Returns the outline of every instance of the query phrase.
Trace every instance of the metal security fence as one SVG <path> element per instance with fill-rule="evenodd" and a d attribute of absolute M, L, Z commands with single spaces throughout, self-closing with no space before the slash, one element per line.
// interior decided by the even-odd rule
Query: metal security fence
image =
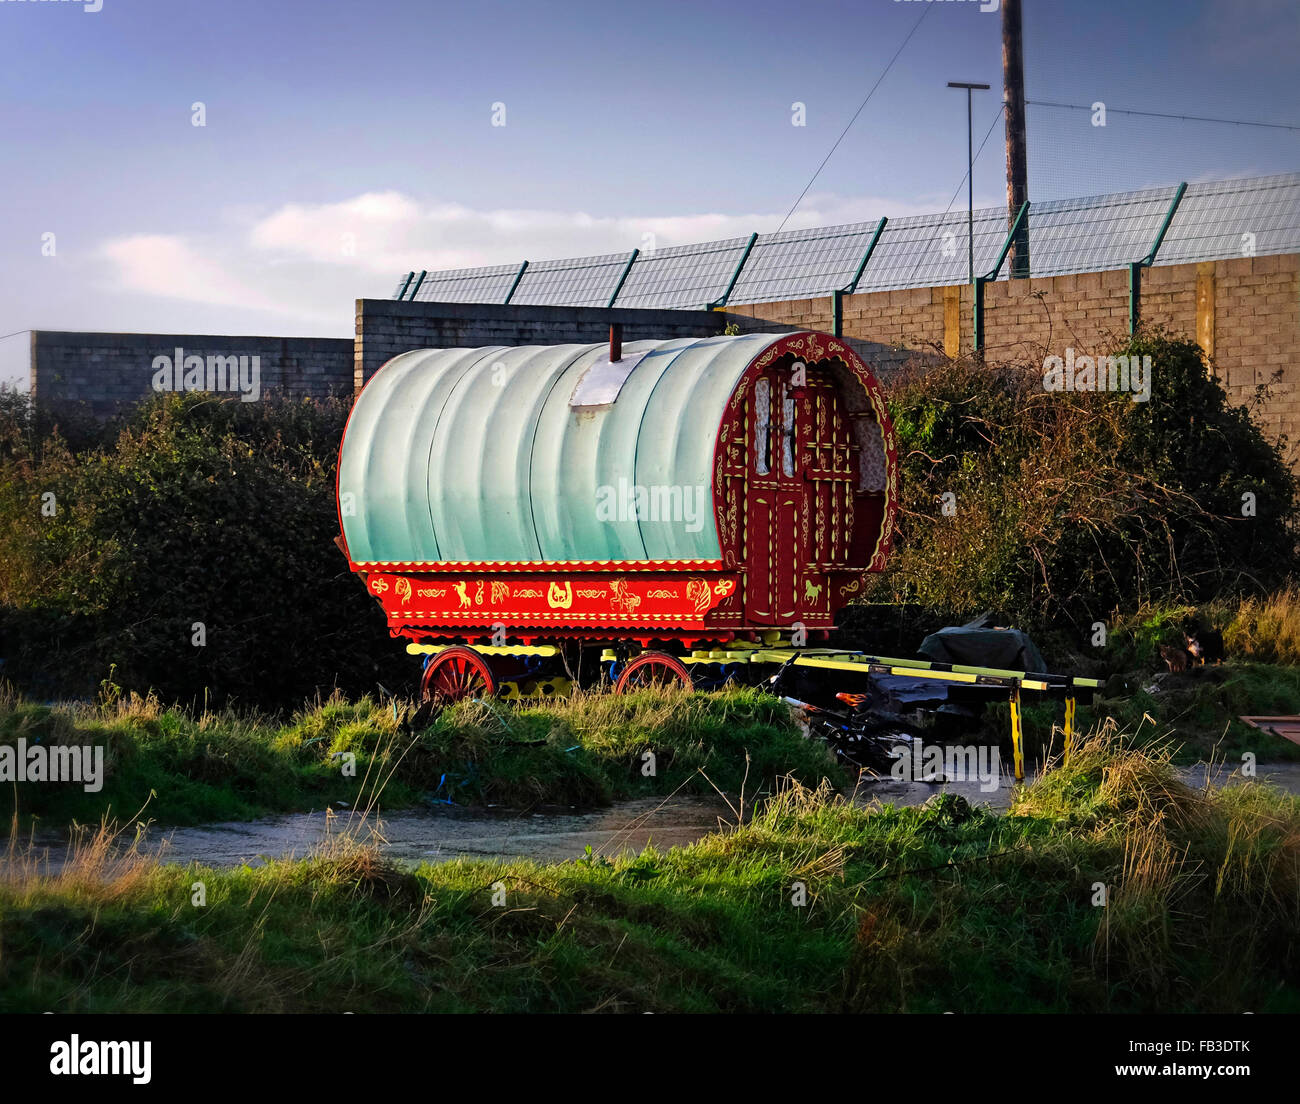
<path fill-rule="evenodd" d="M 611 288 L 627 265 L 628 254 L 621 253 L 599 256 L 528 263 L 523 269 L 518 284 L 509 300 L 512 304 L 587 306 L 603 306 L 607 303 Z"/>
<path fill-rule="evenodd" d="M 709 306 L 723 297 L 733 276 L 737 273 L 752 239 L 736 238 L 716 242 L 663 248 L 640 252 L 633 262 L 626 280 L 616 298 L 616 305 L 625 307 L 668 308 Z"/>
<path fill-rule="evenodd" d="M 735 303 L 752 303 L 778 301 L 807 297 L 809 288 L 843 288 L 852 280 L 878 226 L 875 222 L 846 226 L 799 230 L 759 236 L 729 298 Z"/>
<path fill-rule="evenodd" d="M 967 212 L 963 210 L 940 215 L 911 216 L 888 220 L 876 249 L 870 258 L 856 292 L 890 290 L 966 283 L 968 278 L 968 235 Z M 971 239 L 974 245 L 974 267 L 977 274 L 992 267 L 1008 232 L 1005 209 L 989 208 L 974 211 Z"/>
<path fill-rule="evenodd" d="M 479 303 L 502 303 L 520 266 L 507 265 L 479 268 L 413 273 L 404 278 L 404 285 L 395 296 L 398 300 Z"/>
<path fill-rule="evenodd" d="M 445 271 L 408 273 L 399 281 L 394 300 L 694 309 L 861 292 L 961 284 L 968 282 L 968 228 L 965 210 L 914 216 L 606 255 Z M 1028 234 L 1031 276 L 1047 276 L 1300 251 L 1300 173 L 1192 184 L 1030 204 L 1022 216 Z M 1009 229 L 1006 210 L 989 208 L 975 211 L 969 240 L 978 280 L 1007 279 L 1007 266 L 996 264 L 1005 251 Z"/>
<path fill-rule="evenodd" d="M 1044 276 L 1118 269 L 1147 255 L 1175 196 L 1176 187 L 1032 204 L 1029 212 L 1031 275 Z"/>
<path fill-rule="evenodd" d="M 1171 264 L 1249 255 L 1265 255 L 1300 252 L 1300 174 L 1285 174 L 1254 179 L 1190 184 L 1174 216 L 1155 263 Z"/>

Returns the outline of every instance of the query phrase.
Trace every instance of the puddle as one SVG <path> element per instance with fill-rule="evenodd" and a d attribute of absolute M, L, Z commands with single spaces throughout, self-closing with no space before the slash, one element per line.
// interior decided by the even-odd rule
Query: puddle
<path fill-rule="evenodd" d="M 632 799 L 607 809 L 584 812 L 513 813 L 451 807 L 382 813 L 377 822 L 385 853 L 410 863 L 447 861 L 462 858 L 558 862 L 582 857 L 587 846 L 607 858 L 623 852 L 641 852 L 649 843 L 662 850 L 694 842 L 717 828 L 721 819 L 735 819 L 727 805 L 717 796 Z M 313 812 L 191 827 L 152 827 L 142 840 L 141 851 L 167 862 L 185 865 L 194 861 L 216 867 L 258 866 L 271 859 L 303 857 L 329 835 L 360 826 L 367 824 L 360 817 Z M 51 834 L 36 837 L 37 850 L 48 850 L 51 867 L 58 868 L 66 852 L 64 838 Z"/>
<path fill-rule="evenodd" d="M 693 843 L 735 817 L 723 799 L 715 795 L 634 799 L 603 810 L 523 814 L 481 809 L 442 808 L 398 811 L 381 815 L 378 825 L 386 854 L 409 863 L 449 861 L 464 858 L 561 862 L 582 857 L 587 846 L 605 857 L 640 851 L 650 844 L 661 850 Z M 326 837 L 358 824 L 360 818 L 314 812 L 192 827 L 149 829 L 141 850 L 166 862 L 185 864 L 196 862 L 215 867 L 257 866 L 273 859 L 305 856 Z M 976 777 L 956 777 L 941 783 L 912 782 L 864 775 L 852 798 L 862 806 L 876 800 L 899 807 L 919 805 L 937 793 L 950 792 L 999 812 L 1007 809 L 1015 785 L 1007 774 L 992 791 Z M 1300 795 L 1300 763 L 1258 764 L 1258 775 L 1290 793 Z M 66 838 L 51 832 L 37 836 L 36 849 L 47 852 L 51 868 L 57 869 L 66 854 Z M 1199 764 L 1178 770 L 1189 786 L 1204 787 L 1209 768 Z M 1210 777 L 1215 786 L 1224 783 L 1232 772 L 1219 764 Z"/>
<path fill-rule="evenodd" d="M 1256 763 L 1256 780 L 1266 781 L 1290 794 L 1300 795 L 1300 762 L 1273 763 Z M 1207 764 L 1199 763 L 1191 767 L 1181 768 L 1179 772 L 1188 785 L 1203 789 L 1208 779 L 1211 785 L 1218 787 L 1228 783 L 1238 766 L 1216 763 L 1212 772 Z"/>

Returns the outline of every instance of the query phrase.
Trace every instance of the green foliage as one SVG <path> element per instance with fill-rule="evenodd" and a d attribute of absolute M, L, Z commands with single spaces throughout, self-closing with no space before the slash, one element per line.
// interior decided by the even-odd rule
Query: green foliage
<path fill-rule="evenodd" d="M 78 454 L 109 445 L 116 439 L 121 426 L 121 418 L 100 419 L 93 416 L 86 404 L 72 402 L 34 403 L 27 393 L 0 388 L 0 460 L 38 461 L 46 448 L 52 443 Z"/>
<path fill-rule="evenodd" d="M 11 420 L 9 454 L 0 459 L 0 598 L 7 677 L 43 695 L 88 694 L 113 664 L 121 687 L 188 702 L 236 701 L 272 708 L 334 687 L 364 692 L 383 674 L 393 682 L 411 673 L 387 638 L 385 619 L 355 580 L 333 541 L 339 531 L 333 490 L 337 450 L 348 408 L 346 402 L 230 402 L 196 395 L 160 396 L 141 407 L 112 444 L 76 452 L 55 436 L 34 444 L 21 425 Z M 58 506 L 53 517 L 41 513 L 47 491 Z M 194 646 L 196 622 L 202 624 L 207 644 Z M 375 657 L 391 657 L 383 671 Z"/>
<path fill-rule="evenodd" d="M 244 819 L 275 811 L 304 811 L 330 804 L 361 808 L 378 798 L 386 810 L 429 801 L 525 808 L 546 804 L 589 807 L 621 798 L 678 792 L 713 793 L 715 788 L 753 796 L 788 775 L 810 785 L 846 782 L 824 745 L 803 738 L 780 699 L 744 688 L 708 694 L 646 691 L 626 696 L 591 694 L 533 702 L 462 701 L 416 732 L 405 724 L 410 703 L 381 705 L 367 696 L 350 702 L 338 694 L 296 712 L 283 722 L 231 709 L 194 715 L 184 709 L 164 708 L 157 698 L 109 693 L 96 706 L 53 706 L 0 698 L 0 744 L 103 746 L 106 776 L 101 792 L 85 793 L 81 784 L 39 782 L 0 786 L 0 821 L 18 813 L 46 824 L 96 821 L 108 814 L 124 819 L 138 815 L 167 824 Z M 355 775 L 344 775 L 338 755 L 355 754 Z M 655 754 L 655 773 L 643 771 L 646 750 Z"/>
<path fill-rule="evenodd" d="M 992 608 L 1031 626 L 1066 620 L 1079 627 L 1114 610 L 1163 601 L 1198 601 L 1214 594 L 1268 589 L 1281 583 L 1296 566 L 1296 480 L 1280 456 L 1283 444 L 1267 441 L 1246 410 L 1230 401 L 1194 343 L 1153 330 L 1136 336 L 1116 354 L 1152 357 L 1151 401 L 1135 403 L 1127 393 L 1044 392 L 1041 367 L 958 362 L 905 375 L 892 389 L 891 408 L 899 438 L 904 497 L 899 540 L 891 569 L 869 595 L 876 601 L 911 601 L 956 615 Z M 1254 495 L 1255 516 L 1243 516 L 1243 494 Z M 945 516 L 942 497 L 950 491 L 956 514 Z"/>
<path fill-rule="evenodd" d="M 1282 716 L 1300 714 L 1300 669 L 1249 663 L 1233 663 L 1220 668 L 1194 668 L 1184 674 L 1136 674 L 1116 697 L 1103 697 L 1094 705 L 1080 705 L 1079 724 L 1087 724 L 1107 715 L 1135 729 L 1147 720 L 1146 738 L 1168 733 L 1180 746 L 1179 759 L 1191 762 L 1215 756 L 1237 762 L 1246 751 L 1265 761 L 1300 761 L 1300 747 L 1288 740 L 1250 726 L 1239 719 L 1244 715 Z"/>

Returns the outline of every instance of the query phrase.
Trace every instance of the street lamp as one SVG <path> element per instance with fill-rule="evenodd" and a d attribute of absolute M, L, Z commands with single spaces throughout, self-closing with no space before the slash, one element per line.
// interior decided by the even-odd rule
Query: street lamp
<path fill-rule="evenodd" d="M 988 90 L 991 85 L 978 83 L 948 82 L 948 88 L 961 88 L 967 90 L 968 112 L 968 281 L 974 284 L 973 255 L 973 147 L 972 124 L 972 90 Z"/>

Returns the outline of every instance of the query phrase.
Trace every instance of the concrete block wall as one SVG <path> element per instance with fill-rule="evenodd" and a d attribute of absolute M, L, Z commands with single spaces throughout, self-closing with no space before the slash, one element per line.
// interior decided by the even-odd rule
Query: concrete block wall
<path fill-rule="evenodd" d="M 887 379 L 892 370 L 920 356 L 936 355 L 944 350 L 945 312 L 952 309 L 947 301 L 953 288 L 928 288 L 847 295 L 842 298 L 842 334 L 878 375 Z M 725 313 L 760 320 L 766 319 L 800 329 L 811 329 L 829 333 L 833 331 L 832 303 L 829 296 L 780 302 L 728 306 Z"/>
<path fill-rule="evenodd" d="M 1092 353 L 1126 339 L 1128 324 L 1128 275 L 1126 269 L 1112 271 L 1000 282 L 984 286 L 985 358 L 996 360 L 1040 357 L 1072 347 L 1079 353 Z M 973 309 L 964 312 L 963 352 L 973 347 Z"/>
<path fill-rule="evenodd" d="M 354 393 L 388 358 L 416 348 L 604 342 L 611 322 L 623 322 L 625 340 L 715 336 L 734 324 L 741 333 L 833 329 L 831 296 L 729 307 L 724 311 L 513 306 L 357 300 L 355 340 L 34 331 L 31 336 L 32 392 L 41 399 L 84 402 L 100 417 L 151 394 L 153 358 L 183 348 L 187 354 L 261 357 L 262 392 L 314 397 Z M 1211 355 L 1217 372 L 1236 402 L 1252 402 L 1258 385 L 1269 384 L 1273 394 L 1256 408 L 1256 417 L 1270 431 L 1300 442 L 1300 254 L 1151 267 L 1141 273 L 1139 317 L 1197 340 Z M 1073 347 L 1077 355 L 1104 352 L 1127 335 L 1128 271 L 1120 270 L 996 282 L 985 287 L 985 356 L 991 360 L 1037 358 Z M 910 360 L 970 353 L 973 343 L 972 288 L 964 285 L 863 293 L 842 297 L 843 336 L 886 381 L 892 370 Z"/>
<path fill-rule="evenodd" d="M 178 347 L 185 355 L 258 357 L 261 395 L 274 394 L 323 398 L 332 394 L 346 396 L 352 393 L 353 343 L 350 339 L 249 337 L 205 335 L 123 334 L 55 331 L 32 331 L 32 394 L 49 403 L 71 402 L 84 403 L 96 417 L 106 417 L 153 394 L 154 357 L 175 357 Z"/>
<path fill-rule="evenodd" d="M 1300 440 L 1300 255 L 1244 258 L 1215 262 L 1211 316 L 1213 355 L 1218 373 L 1239 403 L 1253 400 L 1256 386 L 1269 383 L 1273 394 L 1257 408 L 1257 418 L 1274 432 L 1286 435 L 1293 444 Z"/>
<path fill-rule="evenodd" d="M 748 305 L 728 305 L 726 313 L 743 317 L 764 319 L 798 328 L 829 332 L 831 325 L 831 302 L 828 296 L 809 299 L 803 299 Z"/>
<path fill-rule="evenodd" d="M 1197 338 L 1197 282 L 1199 265 L 1158 266 L 1143 270 L 1140 276 L 1139 308 L 1142 319 L 1160 324 L 1173 331 L 1193 338 Z M 1127 319 L 1127 278 L 1123 285 L 1126 315 L 1123 320 L 1126 333 Z M 1210 268 L 1216 267 L 1211 261 Z"/>
<path fill-rule="evenodd" d="M 413 349 L 606 342 L 612 322 L 622 322 L 624 341 L 720 336 L 730 328 L 739 333 L 782 333 L 810 329 L 830 332 L 830 320 L 811 314 L 776 318 L 732 311 L 491 305 L 358 299 L 356 312 L 355 385 L 358 391 L 388 359 Z M 867 364 L 880 364 L 891 351 L 877 343 L 846 336 L 845 341 Z"/>
<path fill-rule="evenodd" d="M 545 306 L 518 306 L 361 299 L 356 304 L 355 386 L 358 391 L 383 364 L 396 355 L 416 349 L 607 342 L 611 323 L 623 323 L 623 341 L 717 336 L 734 323 L 741 332 L 783 332 L 800 328 L 770 320 L 706 310 L 672 310 Z"/>
<path fill-rule="evenodd" d="M 906 360 L 909 351 L 916 355 L 943 351 L 945 331 L 945 289 L 940 286 L 871 293 L 860 293 L 844 297 L 842 302 L 843 330 L 846 335 L 867 338 L 887 346 L 891 350 L 887 364 L 877 365 L 887 377 L 890 368 Z"/>

